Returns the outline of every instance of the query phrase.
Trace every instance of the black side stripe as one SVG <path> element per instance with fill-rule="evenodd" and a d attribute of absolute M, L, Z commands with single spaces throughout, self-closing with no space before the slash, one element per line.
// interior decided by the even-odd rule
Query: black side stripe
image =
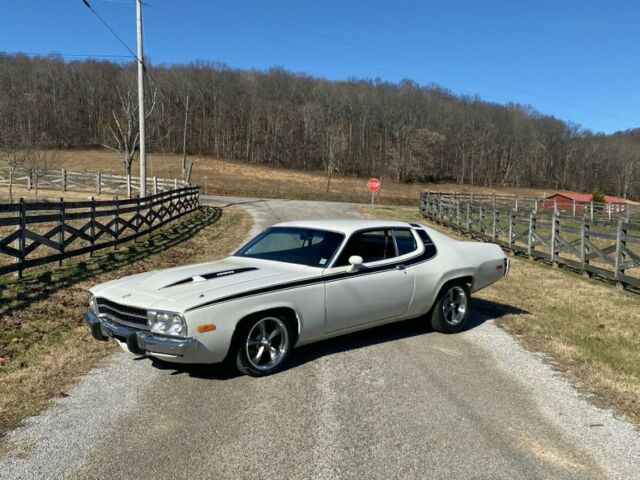
<path fill-rule="evenodd" d="M 422 235 L 420 235 L 423 242 L 430 242 L 424 245 L 425 249 L 421 254 L 415 257 L 401 261 L 379 266 L 366 268 L 351 272 L 342 272 L 331 275 L 315 277 L 307 279 L 270 286 L 239 293 L 220 298 L 189 308 L 184 311 L 187 312 L 213 305 L 251 296 L 255 296 L 282 290 L 297 288 L 320 283 L 337 281 L 342 279 L 394 270 L 399 265 L 403 265 L 407 267 L 426 262 L 434 257 L 437 253 L 434 245 L 425 233 L 426 240 Z"/>
<path fill-rule="evenodd" d="M 195 275 L 209 280 L 209 279 L 224 277 L 241 273 L 257 270 L 257 267 L 246 267 L 242 268 L 234 269 L 229 269 L 222 271 L 215 272 L 199 275 Z M 161 288 L 168 288 L 192 282 L 193 276 L 180 280 L 174 283 L 167 285 Z"/>

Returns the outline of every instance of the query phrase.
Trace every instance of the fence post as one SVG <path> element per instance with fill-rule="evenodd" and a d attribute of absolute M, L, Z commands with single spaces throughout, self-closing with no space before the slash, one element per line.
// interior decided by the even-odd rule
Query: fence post
<path fill-rule="evenodd" d="M 550 257 L 551 263 L 553 267 L 559 267 L 555 259 L 556 254 L 557 232 L 559 225 L 559 220 L 558 216 L 554 214 L 552 218 L 552 226 L 550 244 Z"/>
<path fill-rule="evenodd" d="M 470 218 L 471 203 L 469 199 L 467 199 L 466 214 L 466 228 L 468 232 L 470 229 Z"/>
<path fill-rule="evenodd" d="M 594 204 L 593 199 L 590 203 L 590 220 L 593 221 L 594 219 Z"/>
<path fill-rule="evenodd" d="M 140 211 L 140 196 L 139 193 L 136 197 L 136 220 L 135 224 L 136 228 L 136 236 L 135 240 L 136 242 L 138 238 L 137 234 L 139 233 L 140 229 L 141 220 Z"/>
<path fill-rule="evenodd" d="M 28 171 L 27 174 L 27 187 L 29 191 L 32 189 L 32 180 L 31 176 L 32 176 L 30 171 Z"/>
<path fill-rule="evenodd" d="M 515 205 L 514 206 L 515 212 L 518 212 L 518 198 L 519 197 L 515 196 L 515 200 L 514 201 Z"/>
<path fill-rule="evenodd" d="M 529 218 L 528 240 L 527 243 L 527 253 L 530 258 L 532 257 L 532 252 L 534 248 L 534 234 L 536 227 L 536 219 L 534 213 L 530 213 Z"/>
<path fill-rule="evenodd" d="M 515 215 L 513 212 L 509 212 L 508 236 L 509 234 L 508 243 L 509 250 L 513 252 L 512 244 L 513 236 L 513 222 Z"/>
<path fill-rule="evenodd" d="M 155 175 L 153 178 L 153 193 L 155 196 L 158 192 L 158 185 L 157 178 Z"/>
<path fill-rule="evenodd" d="M 590 260 L 588 257 L 591 251 L 589 244 L 590 240 L 590 224 L 585 219 L 584 224 L 584 232 L 583 236 L 584 250 L 584 255 L 583 276 L 590 278 L 591 274 L 586 267 L 590 265 Z"/>
<path fill-rule="evenodd" d="M 59 228 L 59 251 L 60 255 L 58 263 L 59 266 L 62 266 L 64 253 L 65 247 L 64 249 L 65 227 L 65 207 L 64 198 L 60 198 L 60 216 L 58 228 Z"/>
<path fill-rule="evenodd" d="M 176 189 L 177 191 L 178 187 L 178 182 L 177 178 L 174 178 L 174 189 Z"/>
<path fill-rule="evenodd" d="M 95 245 L 95 221 L 96 223 L 95 216 L 95 198 L 93 197 L 91 198 L 90 217 L 90 246 L 91 248 L 89 252 L 89 257 L 92 258 Z"/>
<path fill-rule="evenodd" d="M 553 214 L 554 216 L 558 214 L 557 199 L 554 198 L 554 205 L 553 203 L 554 207 Z"/>
<path fill-rule="evenodd" d="M 576 202 L 575 198 L 573 199 L 572 200 L 572 216 L 576 217 Z"/>
<path fill-rule="evenodd" d="M 155 213 L 153 209 L 153 202 L 156 200 L 152 200 L 152 197 L 148 196 L 146 198 L 147 207 L 148 227 L 147 225 L 148 230 L 148 234 L 149 238 L 151 237 L 153 224 L 155 219 Z"/>
<path fill-rule="evenodd" d="M 25 253 L 26 249 L 26 210 L 25 205 L 24 198 L 21 197 L 19 201 L 20 207 L 20 223 L 19 250 L 20 254 L 19 258 L 20 266 L 18 272 L 18 277 L 21 278 L 23 277 L 23 268 L 26 257 Z"/>
<path fill-rule="evenodd" d="M 538 206 L 538 200 L 536 199 L 534 199 L 533 211 L 536 215 L 537 214 Z"/>
<path fill-rule="evenodd" d="M 132 185 L 131 184 L 131 175 L 129 174 L 128 173 L 126 178 L 127 186 L 127 198 L 131 198 Z"/>
<path fill-rule="evenodd" d="M 498 212 L 494 204 L 493 212 L 493 216 L 492 235 L 492 241 L 495 242 L 496 238 L 497 225 L 498 217 Z"/>
<path fill-rule="evenodd" d="M 624 274 L 624 260 L 622 236 L 623 236 L 623 224 L 624 220 L 620 219 L 617 224 L 616 235 L 616 245 L 615 268 L 614 278 L 616 281 L 616 286 L 619 288 L 624 288 L 624 284 L 620 280 L 620 273 Z M 624 229 L 624 235 L 626 235 L 626 229 Z M 626 247 L 626 241 L 625 244 Z"/>
<path fill-rule="evenodd" d="M 117 196 L 115 198 L 115 214 L 114 219 L 115 219 L 114 223 L 115 231 L 114 229 L 115 235 L 115 240 L 114 249 L 115 251 L 118 247 L 119 233 L 119 200 Z"/>
<path fill-rule="evenodd" d="M 611 221 L 612 219 L 612 204 L 610 203 L 606 203 L 607 208 L 608 220 Z"/>
<path fill-rule="evenodd" d="M 62 169 L 61 172 L 61 188 L 62 192 L 65 192 L 67 188 L 67 174 L 65 169 Z"/>
<path fill-rule="evenodd" d="M 101 174 L 99 171 L 96 175 L 96 195 L 100 195 L 101 193 Z"/>
<path fill-rule="evenodd" d="M 485 222 L 484 221 L 484 209 L 482 204 L 480 204 L 479 207 L 479 230 L 481 237 L 484 237 Z"/>

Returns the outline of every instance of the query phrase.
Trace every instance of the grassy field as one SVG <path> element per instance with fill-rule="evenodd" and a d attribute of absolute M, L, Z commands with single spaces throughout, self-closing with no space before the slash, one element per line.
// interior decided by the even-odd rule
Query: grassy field
<path fill-rule="evenodd" d="M 507 278 L 477 293 L 476 297 L 505 305 L 505 312 L 481 312 L 496 318 L 496 323 L 512 334 L 528 349 L 545 353 L 559 371 L 568 373 L 576 386 L 595 395 L 594 400 L 612 407 L 640 427 L 640 296 L 593 280 L 586 279 L 574 273 L 517 257 L 511 257 L 512 267 Z M 415 208 L 389 207 L 361 207 L 366 216 L 416 221 L 429 224 Z M 459 236 L 443 227 L 430 225 L 452 236 Z M 509 313 L 515 309 L 523 313 Z"/>
<path fill-rule="evenodd" d="M 192 179 L 210 194 L 275 198 L 281 197 L 301 199 L 345 201 L 359 203 L 370 203 L 370 194 L 366 188 L 367 178 L 357 177 L 333 176 L 330 189 L 327 194 L 327 179 L 322 172 L 308 172 L 273 168 L 199 156 L 192 156 L 187 159 L 194 162 Z M 378 203 L 414 205 L 424 189 L 429 189 L 446 192 L 463 192 L 490 193 L 497 191 L 503 194 L 516 193 L 523 196 L 542 195 L 547 192 L 541 190 L 504 188 L 496 190 L 490 188 L 450 184 L 406 184 L 393 182 L 383 177 L 383 184 L 378 199 Z M 123 174 L 123 167 L 115 153 L 104 150 L 71 150 L 62 152 L 63 167 L 71 171 L 84 171 Z M 149 175 L 171 179 L 180 177 L 181 163 L 181 156 L 173 154 L 162 154 L 154 153 L 148 157 Z M 42 191 L 44 196 L 60 197 L 60 192 Z M 136 163 L 133 174 L 138 174 Z"/>
<path fill-rule="evenodd" d="M 63 395 L 74 380 L 94 366 L 113 349 L 114 344 L 94 341 L 83 324 L 83 315 L 87 307 L 87 291 L 92 285 L 130 274 L 223 257 L 241 242 L 249 232 L 251 221 L 247 213 L 239 209 L 225 209 L 216 221 L 205 221 L 201 215 L 178 221 L 158 231 L 145 241 L 132 242 L 115 250 L 101 251 L 91 260 L 78 258 L 67 262 L 60 268 L 51 266 L 30 270 L 22 282 L 9 275 L 0 278 L 0 434 L 27 416 L 33 415 L 48 405 L 52 397 Z"/>

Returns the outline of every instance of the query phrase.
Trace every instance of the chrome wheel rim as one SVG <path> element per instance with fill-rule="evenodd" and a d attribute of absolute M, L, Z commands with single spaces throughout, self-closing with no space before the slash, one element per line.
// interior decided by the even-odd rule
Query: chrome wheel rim
<path fill-rule="evenodd" d="M 463 321 L 467 310 L 467 296 L 465 290 L 461 287 L 455 286 L 449 289 L 443 298 L 442 305 L 442 313 L 443 317 L 448 324 L 452 326 L 457 326 Z"/>
<path fill-rule="evenodd" d="M 261 371 L 271 370 L 280 364 L 287 352 L 288 346 L 288 333 L 285 325 L 279 318 L 273 317 L 265 317 L 254 324 L 247 336 L 245 346 L 246 355 L 251 366 Z"/>

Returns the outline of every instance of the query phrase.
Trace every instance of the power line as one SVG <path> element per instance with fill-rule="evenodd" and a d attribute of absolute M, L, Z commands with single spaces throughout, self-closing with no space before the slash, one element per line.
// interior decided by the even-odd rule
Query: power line
<path fill-rule="evenodd" d="M 142 59 L 138 59 L 138 57 L 126 43 L 122 39 L 108 24 L 95 10 L 90 4 L 88 0 L 81 0 L 85 5 L 102 23 L 112 34 L 130 53 L 132 57 L 137 59 L 140 62 L 144 61 Z"/>
<path fill-rule="evenodd" d="M 225 9 L 290 28 L 308 34 L 323 38 L 355 48 L 391 58 L 408 63 L 431 69 L 438 70 L 444 73 L 508 90 L 542 100 L 601 115 L 620 120 L 631 122 L 637 121 L 623 117 L 589 107 L 560 100 L 533 92 L 477 77 L 463 73 L 454 71 L 447 68 L 413 59 L 400 55 L 380 50 L 354 42 L 346 40 L 321 32 L 314 31 L 276 19 L 242 10 L 235 7 L 210 0 L 201 0 L 202 2 L 216 7 Z"/>

